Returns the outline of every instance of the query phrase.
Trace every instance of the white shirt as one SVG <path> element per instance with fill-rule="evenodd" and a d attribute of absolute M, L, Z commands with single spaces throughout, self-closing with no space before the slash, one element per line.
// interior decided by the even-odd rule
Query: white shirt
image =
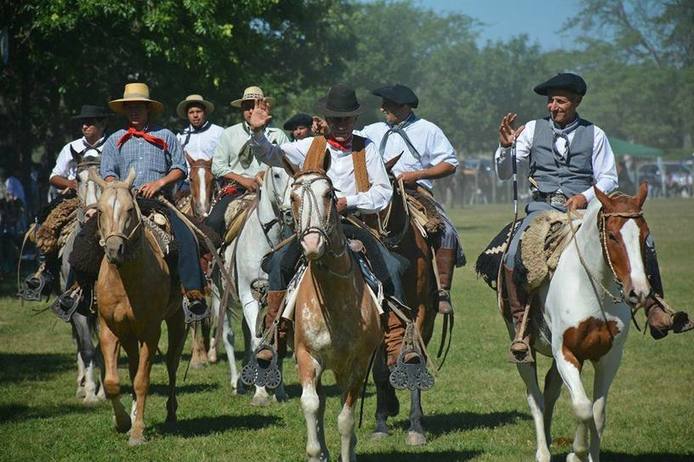
<path fill-rule="evenodd" d="M 592 164 L 594 178 L 596 185 L 601 191 L 609 192 L 617 187 L 618 182 L 614 155 L 606 135 L 603 130 L 594 125 L 594 134 Z M 533 143 L 536 120 L 528 121 L 516 142 L 516 156 L 518 160 L 528 160 Z M 511 148 L 504 148 L 499 146 L 494 156 L 497 175 L 502 179 L 508 179 L 512 176 L 511 153 Z M 575 134 L 575 130 L 567 135 L 568 143 L 562 138 L 557 138 L 555 145 L 558 153 L 565 157 L 569 146 Z M 592 187 L 582 193 L 589 202 L 596 196 Z"/>
<path fill-rule="evenodd" d="M 222 127 L 207 121 L 206 121 L 201 130 L 196 130 L 190 124 L 180 133 L 176 135 L 183 148 L 185 154 L 194 160 L 210 160 L 219 142 L 220 136 L 224 130 Z"/>
<path fill-rule="evenodd" d="M 327 174 L 331 180 L 335 189 L 336 196 L 346 198 L 347 206 L 365 213 L 373 213 L 385 209 L 389 204 L 392 194 L 392 188 L 385 167 L 374 143 L 367 139 L 365 148 L 367 173 L 372 187 L 366 192 L 358 192 L 356 182 L 351 152 L 346 152 L 327 144 L 327 149 L 331 156 L 331 164 Z M 284 143 L 279 146 L 272 144 L 261 131 L 253 135 L 252 142 L 259 148 L 254 151 L 257 159 L 271 166 L 282 166 L 282 159 L 285 155 L 288 160 L 301 168 L 314 138 L 310 137 L 293 142 Z"/>
<path fill-rule="evenodd" d="M 413 122 L 405 125 L 404 130 L 420 158 L 413 155 L 401 135 L 397 133 L 391 133 L 388 137 L 383 155 L 384 163 L 402 153 L 402 157 L 392 169 L 392 172 L 396 177 L 402 173 L 426 169 L 445 162 L 455 167 L 459 165 L 455 149 L 440 128 L 427 120 L 419 118 L 412 114 Z M 384 122 L 378 122 L 364 127 L 360 132 L 366 137 L 373 141 L 377 150 L 380 150 L 381 142 L 385 134 L 391 127 Z M 428 179 L 418 180 L 419 184 L 430 190 L 433 186 L 432 181 Z"/>
<path fill-rule="evenodd" d="M 70 147 L 75 151 L 84 155 L 82 156 L 89 156 L 100 157 L 103 147 L 104 137 L 100 138 L 93 146 L 88 143 L 84 136 L 67 144 L 62 148 L 56 160 L 56 164 L 53 169 L 49 178 L 56 176 L 60 176 L 72 181 L 76 178 L 77 164 L 72 155 Z"/>

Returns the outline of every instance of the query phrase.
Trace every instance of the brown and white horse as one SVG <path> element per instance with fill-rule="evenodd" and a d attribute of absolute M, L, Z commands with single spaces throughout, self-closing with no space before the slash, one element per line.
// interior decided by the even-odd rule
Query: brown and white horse
<path fill-rule="evenodd" d="M 125 181 L 104 182 L 92 169 L 89 176 L 103 189 L 98 201 L 100 241 L 105 253 L 95 287 L 99 311 L 99 340 L 104 359 L 105 376 L 103 382 L 107 398 L 111 400 L 114 412 L 116 429 L 120 432 L 130 431 L 129 445 L 137 445 L 144 442 L 144 416 L 145 402 L 149 387 L 152 362 L 160 338 L 162 321 L 166 321 L 168 333 L 168 348 L 166 362 L 169 381 L 169 393 L 167 403 L 167 422 L 175 422 L 177 405 L 175 389 L 176 373 L 185 339 L 185 326 L 181 303 L 181 292 L 151 232 L 144 228 L 141 212 L 130 189 L 135 178 L 135 172 L 131 169 Z M 134 399 L 130 417 L 120 401 L 120 390 L 117 363 L 121 345 L 125 350 L 128 358 L 130 377 L 133 383 Z"/>
<path fill-rule="evenodd" d="M 191 205 L 191 212 L 194 217 L 203 218 L 207 216 L 211 208 L 214 191 L 214 178 L 211 170 L 212 160 L 197 159 L 193 159 L 187 154 L 185 155 L 189 165 L 189 174 Z"/>
<path fill-rule="evenodd" d="M 599 460 L 601 437 L 604 429 L 606 401 L 609 388 L 618 370 L 631 319 L 631 309 L 643 304 L 651 289 L 645 272 L 642 250 L 649 231 L 641 210 L 649 188 L 643 183 L 636 197 L 623 195 L 607 196 L 595 187 L 596 198 L 590 203 L 579 228 L 561 256 L 553 277 L 540 288 L 533 301 L 530 327 L 536 352 L 553 358 L 553 363 L 546 376 L 543 394 L 538 385 L 535 363 L 517 364 L 518 370 L 527 387 L 527 398 L 534 420 L 537 442 L 536 461 L 550 462 L 550 428 L 554 405 L 560 393 L 562 381 L 569 390 L 572 406 L 578 422 L 572 451 L 567 458 L 567 462 Z M 581 379 L 582 367 L 587 360 L 594 365 L 593 398 L 588 398 Z M 507 328 L 512 339 L 515 330 L 506 315 Z"/>
<path fill-rule="evenodd" d="M 341 461 L 355 461 L 356 436 L 354 430 L 354 407 L 360 395 L 362 384 L 368 372 L 370 357 L 382 340 L 383 336 L 380 325 L 379 310 L 349 249 L 335 205 L 335 193 L 330 179 L 321 172 L 310 171 L 297 174 L 292 185 L 291 200 L 297 235 L 309 265 L 298 287 L 294 312 L 294 349 L 298 365 L 298 374 L 302 389 L 301 402 L 307 426 L 307 440 L 306 451 L 309 461 L 326 461 L 329 457 L 324 435 L 325 392 L 321 384 L 323 371 L 332 369 L 342 394 L 343 407 L 338 417 L 338 428 L 341 438 Z"/>

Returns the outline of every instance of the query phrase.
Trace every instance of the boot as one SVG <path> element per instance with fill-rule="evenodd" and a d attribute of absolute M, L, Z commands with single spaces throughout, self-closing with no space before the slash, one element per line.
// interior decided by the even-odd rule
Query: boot
<path fill-rule="evenodd" d="M 206 302 L 205 297 L 202 291 L 193 289 L 185 292 L 185 299 L 182 304 L 185 318 L 185 323 L 188 324 L 208 318 L 210 314 L 209 308 Z"/>
<path fill-rule="evenodd" d="M 436 253 L 436 264 L 438 272 L 439 282 L 439 299 L 438 312 L 444 315 L 453 313 L 453 308 L 451 303 L 450 292 L 452 279 L 456 261 L 456 249 L 440 248 Z"/>
<path fill-rule="evenodd" d="M 271 290 L 267 292 L 267 310 L 264 319 L 264 329 L 266 330 L 270 328 L 277 317 L 286 293 L 286 290 L 275 291 Z M 277 344 L 275 347 L 279 358 L 284 358 L 287 352 L 288 320 L 281 318 L 277 330 Z M 263 349 L 255 356 L 259 360 L 271 361 L 272 357 L 272 352 L 267 349 Z"/>
<path fill-rule="evenodd" d="M 648 279 L 652 289 L 651 294 L 646 301 L 644 309 L 646 314 L 650 332 L 652 337 L 657 340 L 666 337 L 671 329 L 675 333 L 681 333 L 694 329 L 694 323 L 686 312 L 682 311 L 674 312 L 668 307 L 664 306 L 662 301 L 664 294 L 655 247 L 647 244 L 644 253 L 644 261 Z"/>
<path fill-rule="evenodd" d="M 521 331 L 523 319 L 528 302 L 528 295 L 523 287 L 516 284 L 513 278 L 513 270 L 504 266 L 504 285 L 515 331 L 514 339 L 510 347 L 511 359 L 512 362 L 520 363 L 533 362 L 530 346 L 530 335 Z M 527 332 L 527 324 L 525 329 Z"/>

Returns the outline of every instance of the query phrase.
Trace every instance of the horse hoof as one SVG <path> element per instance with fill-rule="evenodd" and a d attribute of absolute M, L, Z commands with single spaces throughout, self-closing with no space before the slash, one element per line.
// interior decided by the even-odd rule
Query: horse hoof
<path fill-rule="evenodd" d="M 566 462 L 583 462 L 583 460 L 578 457 L 575 453 L 570 453 L 567 455 Z M 584 459 L 587 460 L 589 459 Z"/>
<path fill-rule="evenodd" d="M 276 402 L 284 402 L 288 401 L 288 396 L 285 391 L 281 393 L 275 393 L 274 397 Z"/>
<path fill-rule="evenodd" d="M 410 431 L 407 436 L 406 440 L 406 444 L 410 446 L 418 446 L 426 444 L 426 437 L 421 433 Z"/>
<path fill-rule="evenodd" d="M 236 380 L 236 384 L 235 388 L 232 383 L 232 388 L 234 388 L 235 392 L 235 393 L 239 395 L 243 395 L 246 394 L 248 389 L 246 387 L 243 383 L 240 378 Z"/>
<path fill-rule="evenodd" d="M 216 363 L 217 363 L 218 359 L 216 352 L 211 351 L 209 352 L 208 353 L 208 361 L 213 364 Z"/>
<path fill-rule="evenodd" d="M 84 406 L 89 407 L 93 407 L 99 404 L 100 400 L 96 395 L 92 395 L 84 398 L 83 403 Z"/>
<path fill-rule="evenodd" d="M 386 432 L 376 431 L 372 433 L 372 439 L 377 440 L 384 439 L 388 437 L 389 437 L 389 433 Z"/>
<path fill-rule="evenodd" d="M 75 395 L 77 399 L 84 399 L 86 396 L 86 391 L 84 387 L 79 387 L 76 389 L 76 393 Z"/>
<path fill-rule="evenodd" d="M 131 420 L 129 416 L 125 415 L 122 419 L 119 419 L 114 416 L 114 425 L 117 432 L 121 433 L 125 433 L 129 431 L 131 427 Z"/>
<path fill-rule="evenodd" d="M 252 406 L 261 407 L 265 407 L 270 406 L 272 402 L 270 398 L 267 396 L 254 396 L 250 403 Z"/>
<path fill-rule="evenodd" d="M 131 436 L 128 441 L 128 445 L 131 447 L 133 447 L 141 445 L 145 443 L 145 441 L 144 437 L 136 438 L 135 438 Z"/>
<path fill-rule="evenodd" d="M 207 362 L 200 361 L 198 362 L 191 362 L 190 367 L 193 369 L 201 369 L 205 368 L 208 364 Z"/>

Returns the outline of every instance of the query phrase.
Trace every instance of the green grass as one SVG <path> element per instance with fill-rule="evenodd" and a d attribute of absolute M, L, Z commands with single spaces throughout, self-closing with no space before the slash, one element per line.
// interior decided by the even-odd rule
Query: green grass
<path fill-rule="evenodd" d="M 179 369 L 179 422 L 176 428 L 165 428 L 165 367 L 160 360 L 153 369 L 153 390 L 146 407 L 147 445 L 129 449 L 126 437 L 112 430 L 110 405 L 105 403 L 93 409 L 84 408 L 75 398 L 75 352 L 68 327 L 48 311 L 34 316 L 31 303 L 23 306 L 10 297 L 0 298 L 0 460 L 152 460 L 201 461 L 212 460 L 285 461 L 304 460 L 305 431 L 294 367 L 289 363 L 285 369 L 290 401 L 267 408 L 251 408 L 248 396 L 232 396 L 225 362 L 200 370 L 191 370 L 186 381 L 182 381 L 185 364 Z M 414 449 L 404 445 L 409 397 L 400 392 L 403 413 L 395 419 L 393 435 L 385 440 L 370 440 L 375 404 L 374 385 L 369 385 L 363 428 L 357 430 L 359 461 L 525 461 L 534 459 L 535 437 L 522 383 L 513 366 L 505 361 L 508 339 L 496 308 L 494 294 L 473 272 L 474 259 L 494 233 L 510 218 L 509 206 L 472 207 L 454 212 L 471 264 L 456 273 L 454 296 L 457 318 L 452 352 L 433 389 L 423 394 L 428 445 Z M 608 400 L 608 418 L 603 443 L 603 461 L 694 461 L 694 333 L 672 336 L 657 342 L 632 330 L 621 367 Z M 694 270 L 694 200 L 655 200 L 646 204 L 646 216 L 657 243 L 667 297 L 673 306 L 692 309 Z M 575 426 L 565 390 L 556 408 L 552 451 L 560 461 L 569 450 Z M 332 386 L 325 420 L 332 459 L 337 460 L 339 441 L 335 424 L 340 402 Z M 121 368 L 121 379 L 129 387 L 126 370 Z M 585 382 L 591 381 L 592 369 L 586 367 Z M 332 375 L 326 374 L 326 383 L 333 384 Z M 548 367 L 548 360 L 541 360 L 541 369 Z M 438 346 L 438 330 L 432 344 Z M 129 396 L 122 399 L 129 406 Z"/>

